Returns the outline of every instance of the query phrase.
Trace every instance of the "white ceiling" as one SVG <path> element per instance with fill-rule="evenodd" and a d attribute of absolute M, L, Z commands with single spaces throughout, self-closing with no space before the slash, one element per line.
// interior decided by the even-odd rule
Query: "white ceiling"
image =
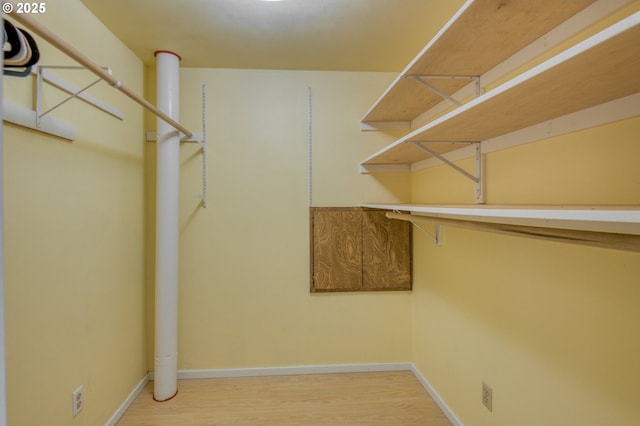
<path fill-rule="evenodd" d="M 464 0 L 292 0 L 272 1 L 250 0 L 81 0 L 85 5 L 145 63 L 153 63 L 153 52 L 157 50 L 172 50 L 181 55 L 183 67 L 366 71 L 400 71 L 462 4 Z"/>

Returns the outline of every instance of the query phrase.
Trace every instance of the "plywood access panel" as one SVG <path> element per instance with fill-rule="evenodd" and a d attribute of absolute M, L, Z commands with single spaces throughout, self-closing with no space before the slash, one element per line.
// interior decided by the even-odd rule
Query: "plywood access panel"
<path fill-rule="evenodd" d="M 359 208 L 315 208 L 311 210 L 312 236 L 312 287 L 315 291 L 358 290 L 362 288 L 362 216 Z"/>
<path fill-rule="evenodd" d="M 383 211 L 353 207 L 322 207 L 310 209 L 311 241 L 311 292 L 391 290 L 411 290 L 411 225 L 407 223 L 388 219 Z"/>
<path fill-rule="evenodd" d="M 364 209 L 363 214 L 363 288 L 369 290 L 404 290 L 411 289 L 411 224 L 407 222 L 389 219 L 385 211 Z"/>

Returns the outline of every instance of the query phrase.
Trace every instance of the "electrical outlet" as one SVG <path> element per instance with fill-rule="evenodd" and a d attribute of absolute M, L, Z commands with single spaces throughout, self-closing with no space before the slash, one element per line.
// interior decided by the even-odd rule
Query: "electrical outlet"
<path fill-rule="evenodd" d="M 492 388 L 488 386 L 485 382 L 482 382 L 482 402 L 491 413 L 492 411 Z"/>
<path fill-rule="evenodd" d="M 84 401 L 83 398 L 83 386 L 81 386 L 75 390 L 72 394 L 72 408 L 73 416 L 75 417 L 83 408 Z"/>

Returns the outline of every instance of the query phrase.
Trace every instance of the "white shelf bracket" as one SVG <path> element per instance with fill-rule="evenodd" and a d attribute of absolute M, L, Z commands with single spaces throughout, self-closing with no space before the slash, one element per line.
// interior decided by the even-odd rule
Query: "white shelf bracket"
<path fill-rule="evenodd" d="M 480 142 L 446 142 L 424 141 L 415 141 L 414 144 L 418 147 L 441 161 L 472 181 L 476 184 L 475 189 L 475 202 L 480 204 L 485 202 L 484 187 L 484 158 L 482 152 L 482 146 Z M 473 144 L 475 147 L 475 175 L 470 173 L 436 151 L 424 145 L 428 143 L 460 143 Z"/>
<path fill-rule="evenodd" d="M 430 90 L 438 95 L 444 99 L 449 101 L 457 106 L 461 106 L 463 104 L 426 81 L 424 79 L 455 79 L 474 80 L 475 84 L 475 97 L 481 96 L 480 76 L 459 76 L 437 75 L 418 75 L 408 74 L 403 77 L 410 78 L 426 87 Z"/>
<path fill-rule="evenodd" d="M 203 166 L 202 181 L 202 192 L 198 194 L 194 194 L 193 196 L 202 200 L 202 207 L 207 208 L 207 155 L 206 132 L 206 85 L 202 85 L 202 133 L 192 132 L 192 136 L 188 137 L 181 132 L 180 143 L 197 143 L 200 147 L 202 155 Z M 157 141 L 157 132 L 146 132 L 145 138 L 147 142 L 152 142 Z"/>
<path fill-rule="evenodd" d="M 408 221 L 422 232 L 428 236 L 433 241 L 436 246 L 442 246 L 442 230 L 440 224 L 435 224 L 433 233 L 429 232 L 414 220 L 411 219 L 411 215 L 404 214 L 399 211 L 395 210 L 393 212 L 394 214 L 402 216 L 402 220 Z M 387 212 L 386 217 L 390 219 L 399 219 L 399 217 L 395 217 Z"/>
<path fill-rule="evenodd" d="M 52 73 L 48 69 L 75 69 L 82 70 L 86 68 L 74 66 L 42 66 L 32 67 L 30 72 L 35 78 L 35 94 L 32 109 L 3 100 L 3 106 L 5 113 L 2 120 L 21 126 L 71 141 L 76 139 L 76 128 L 71 124 L 52 117 L 49 113 L 70 100 L 76 98 L 120 120 L 124 120 L 124 114 L 100 100 L 86 93 L 87 89 L 98 83 L 101 79 L 94 82 L 85 87 L 81 90 Z M 52 86 L 70 95 L 70 96 L 43 113 L 44 83 Z M 109 68 L 102 68 L 110 73 Z"/>
<path fill-rule="evenodd" d="M 197 140 L 197 142 L 201 148 L 203 165 L 202 166 L 202 193 L 198 194 L 194 194 L 194 197 L 200 198 L 202 202 L 202 207 L 205 208 L 207 207 L 207 156 L 206 133 L 206 85 L 202 84 L 202 137 Z"/>
<path fill-rule="evenodd" d="M 104 80 L 101 78 L 80 89 L 73 86 L 56 77 L 46 70 L 51 69 L 86 70 L 86 68 L 77 66 L 44 66 L 40 65 L 35 72 L 36 78 L 36 90 L 35 123 L 38 128 L 42 125 L 41 119 L 54 110 L 58 108 L 70 100 L 76 98 L 80 99 L 109 114 L 121 120 L 124 120 L 124 115 L 120 112 L 85 94 L 85 91 Z M 44 82 L 48 82 L 71 95 L 54 106 L 43 112 Z M 111 76 L 112 70 L 106 67 L 101 67 Z"/>
<path fill-rule="evenodd" d="M 180 133 L 180 143 L 196 143 L 202 146 L 204 142 L 203 143 L 204 133 L 192 132 L 192 137 L 188 137 L 181 132 Z M 157 141 L 157 132 L 146 132 L 145 139 L 148 142 L 153 142 Z"/>

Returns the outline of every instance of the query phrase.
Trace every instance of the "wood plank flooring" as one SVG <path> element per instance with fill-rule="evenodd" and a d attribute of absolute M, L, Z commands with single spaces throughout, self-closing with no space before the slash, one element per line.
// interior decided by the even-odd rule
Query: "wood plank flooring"
<path fill-rule="evenodd" d="M 153 402 L 153 382 L 149 383 L 119 421 L 118 426 L 144 426 L 187 425 L 191 426 L 236 425 L 407 425 L 451 426 L 450 422 L 410 371 L 378 372 L 232 378 L 179 380 L 179 394 L 171 400 L 163 403 Z"/>

